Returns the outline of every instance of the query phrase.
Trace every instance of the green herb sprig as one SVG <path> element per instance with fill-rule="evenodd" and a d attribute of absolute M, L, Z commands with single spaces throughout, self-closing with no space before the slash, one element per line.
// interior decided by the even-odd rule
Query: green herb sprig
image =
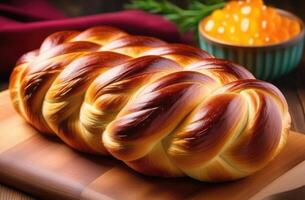
<path fill-rule="evenodd" d="M 171 21 L 175 23 L 182 32 L 195 31 L 197 30 L 197 26 L 200 20 L 206 16 L 208 16 L 213 10 L 218 9 L 224 7 L 225 3 L 223 0 L 207 0 L 203 2 L 199 0 L 191 0 L 186 10 L 182 8 L 177 6 L 171 2 L 167 0 L 133 0 L 131 3 L 126 5 L 126 8 L 139 9 L 147 11 L 153 13 L 161 14 Z"/>

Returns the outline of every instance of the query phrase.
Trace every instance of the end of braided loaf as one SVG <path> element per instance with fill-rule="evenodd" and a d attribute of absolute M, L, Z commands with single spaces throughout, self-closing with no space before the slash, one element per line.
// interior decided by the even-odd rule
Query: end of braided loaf
<path fill-rule="evenodd" d="M 13 105 L 19 114 L 34 127 L 42 133 L 58 136 L 68 145 L 78 150 L 97 154 L 112 155 L 140 173 L 158 176 L 187 176 L 204 181 L 223 181 L 237 179 L 251 174 L 262 168 L 276 156 L 285 144 L 290 125 L 290 117 L 286 100 L 278 89 L 271 84 L 255 79 L 250 72 L 231 62 L 214 58 L 206 52 L 196 48 L 179 44 L 170 44 L 155 38 L 140 36 L 132 36 L 115 28 L 103 26 L 89 29 L 82 32 L 74 31 L 57 32 L 47 37 L 39 49 L 26 54 L 19 60 L 12 74 L 9 87 Z"/>

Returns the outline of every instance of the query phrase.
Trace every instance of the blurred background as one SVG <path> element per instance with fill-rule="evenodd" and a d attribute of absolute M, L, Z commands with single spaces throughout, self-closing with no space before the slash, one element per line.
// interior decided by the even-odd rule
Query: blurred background
<path fill-rule="evenodd" d="M 74 17 L 85 15 L 89 15 L 101 13 L 119 11 L 123 9 L 125 4 L 130 2 L 130 0 L 72 0 L 48 0 L 52 4 L 63 11 L 67 16 Z M 265 0 L 264 2 L 269 5 L 284 9 L 292 12 L 296 14 L 303 19 L 305 19 L 305 4 L 304 0 Z M 172 0 L 175 4 L 185 8 L 191 0 Z"/>
<path fill-rule="evenodd" d="M 3 34 L 1 31 L 2 25 L 5 29 L 5 24 L 13 22 L 16 18 L 19 26 L 20 22 L 25 26 L 30 22 L 58 19 L 75 18 L 82 16 L 90 16 L 99 14 L 116 12 L 124 10 L 126 4 L 132 2 L 129 0 L 65 0 L 47 0 L 41 1 L 37 0 L 33 1 L 29 0 L 0 0 L 0 53 L 3 57 L 0 60 L 0 90 L 6 89 L 9 76 L 9 74 L 18 58 L 24 53 L 34 49 L 33 46 L 37 49 L 43 38 L 50 34 L 51 30 L 50 29 L 42 34 L 38 34 L 40 38 L 35 41 L 35 38 L 39 38 L 33 29 L 31 41 L 28 40 L 29 36 L 25 36 L 26 42 L 22 37 L 21 42 L 24 47 L 19 46 L 20 40 L 16 46 L 11 45 L 12 41 L 9 41 L 23 36 L 23 34 L 17 35 L 9 39 L 7 35 L 11 35 L 10 31 Z M 302 0 L 264 0 L 265 4 L 290 11 L 304 20 L 305 20 L 305 2 Z M 50 19 L 42 19 L 46 17 L 40 18 L 37 20 L 35 14 L 28 18 L 23 18 L 22 14 L 18 16 L 20 10 L 30 11 L 41 6 L 49 8 L 48 12 L 51 11 Z M 172 0 L 170 1 L 183 8 L 186 8 L 193 0 Z M 187 39 L 175 39 L 169 42 L 183 42 L 190 43 L 190 37 L 186 37 Z M 152 33 L 152 35 L 166 40 L 166 38 L 162 38 L 160 35 Z M 14 7 L 18 8 L 16 16 L 12 16 L 15 12 Z M 9 50 L 8 47 L 15 49 L 20 47 L 20 50 Z M 27 16 L 29 12 L 25 12 Z M 45 3 L 49 4 L 46 7 Z M 74 28 L 72 24 L 70 27 Z M 62 28 L 58 30 L 65 29 L 66 28 Z M 23 24 L 24 21 L 27 24 Z M 196 46 L 196 43 L 192 44 Z M 1 9 L 1 4 L 3 5 Z M 56 13 L 54 18 L 54 13 Z"/>

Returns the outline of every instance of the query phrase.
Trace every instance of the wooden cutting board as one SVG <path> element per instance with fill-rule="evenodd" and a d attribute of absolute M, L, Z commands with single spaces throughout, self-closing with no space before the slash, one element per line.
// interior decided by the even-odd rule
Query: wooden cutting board
<path fill-rule="evenodd" d="M 55 138 L 48 138 L 39 134 L 22 119 L 14 110 L 10 102 L 8 92 L 0 93 L 0 182 L 20 189 L 41 198 L 56 199 L 122 199 L 126 200 L 131 199 L 201 199 L 258 199 L 277 192 L 294 188 L 305 184 L 305 135 L 294 132 L 290 134 L 287 146 L 275 160 L 262 170 L 247 178 L 237 181 L 219 184 L 203 183 L 187 178 L 160 178 L 141 175 L 133 171 L 120 162 L 110 157 L 94 156 L 77 152 L 71 149 Z"/>

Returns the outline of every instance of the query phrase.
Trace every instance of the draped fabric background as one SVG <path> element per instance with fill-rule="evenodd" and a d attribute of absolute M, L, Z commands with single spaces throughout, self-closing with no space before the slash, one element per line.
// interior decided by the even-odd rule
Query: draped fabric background
<path fill-rule="evenodd" d="M 61 11 L 57 9 L 45 0 L 11 0 L 9 1 L 0 1 L 0 76 L 0 80 L 4 80 L 9 77 L 9 73 L 12 69 L 17 59 L 24 53 L 39 47 L 44 38 L 55 31 L 73 29 L 83 29 L 98 25 L 111 25 L 122 29 L 132 34 L 154 36 L 169 42 L 190 42 L 189 37 L 182 37 L 177 30 L 176 26 L 172 23 L 160 16 L 147 13 L 142 11 L 132 10 L 86 16 L 71 18 L 67 18 Z"/>

